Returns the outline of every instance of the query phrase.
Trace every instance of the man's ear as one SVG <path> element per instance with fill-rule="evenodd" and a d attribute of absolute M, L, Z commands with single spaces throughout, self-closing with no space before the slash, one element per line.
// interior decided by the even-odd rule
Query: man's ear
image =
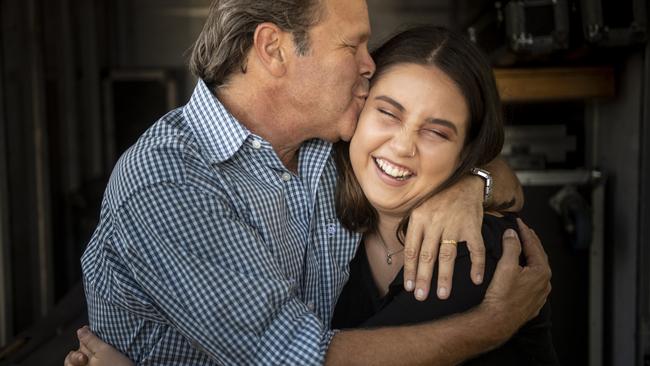
<path fill-rule="evenodd" d="M 278 77 L 283 76 L 286 72 L 286 59 L 285 54 L 287 46 L 287 41 L 290 39 L 289 34 L 281 29 L 275 24 L 266 22 L 258 25 L 255 31 L 253 48 L 260 62 L 273 76 Z"/>

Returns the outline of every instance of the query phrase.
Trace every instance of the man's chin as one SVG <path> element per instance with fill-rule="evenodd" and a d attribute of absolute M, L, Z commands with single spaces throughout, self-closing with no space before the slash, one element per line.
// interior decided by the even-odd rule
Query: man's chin
<path fill-rule="evenodd" d="M 339 139 L 344 141 L 349 142 L 353 136 L 356 129 L 359 117 L 359 113 L 354 113 L 355 117 L 345 122 L 339 123 Z"/>
<path fill-rule="evenodd" d="M 354 124 L 349 124 L 347 128 L 339 130 L 339 134 L 338 139 L 347 142 L 349 142 L 353 136 L 356 128 L 356 119 Z"/>
<path fill-rule="evenodd" d="M 334 137 L 322 137 L 321 139 L 328 142 L 332 143 L 336 143 L 341 141 L 348 142 L 351 140 L 351 136 L 349 137 L 346 135 L 338 135 Z"/>
<path fill-rule="evenodd" d="M 351 139 L 353 135 L 353 133 L 349 134 L 340 136 L 340 139 L 341 141 L 350 142 Z"/>

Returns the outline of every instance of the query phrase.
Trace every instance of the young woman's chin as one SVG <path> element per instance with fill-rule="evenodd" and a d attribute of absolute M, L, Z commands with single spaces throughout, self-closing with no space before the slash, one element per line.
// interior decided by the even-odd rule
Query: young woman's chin
<path fill-rule="evenodd" d="M 400 218 L 405 216 L 413 205 L 422 197 L 418 195 L 409 195 L 408 192 L 394 192 L 390 194 L 383 190 L 376 189 L 377 187 L 367 188 L 362 189 L 366 197 L 371 206 L 382 216 L 398 217 Z"/>

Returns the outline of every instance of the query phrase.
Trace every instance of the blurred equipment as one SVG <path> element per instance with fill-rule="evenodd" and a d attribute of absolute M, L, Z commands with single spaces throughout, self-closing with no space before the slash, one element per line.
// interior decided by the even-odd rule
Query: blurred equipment
<path fill-rule="evenodd" d="M 553 289 L 549 299 L 551 305 L 553 326 L 553 342 L 562 365 L 603 365 L 603 358 L 604 254 L 603 224 L 604 220 L 604 179 L 600 172 L 581 169 L 571 170 L 518 171 L 517 175 L 523 184 L 526 203 L 520 216 L 540 235 L 549 259 L 553 273 L 552 285 Z"/>
<path fill-rule="evenodd" d="M 564 164 L 567 162 L 569 153 L 576 151 L 576 136 L 567 134 L 567 129 L 565 125 L 522 125 L 518 126 L 505 126 L 505 142 L 503 147 L 502 154 L 505 159 L 515 170 L 533 170 L 544 169 L 550 165 Z"/>
<path fill-rule="evenodd" d="M 648 40 L 648 0 L 505 0 L 490 2 L 475 19 L 466 24 L 469 37 L 487 53 L 495 66 L 508 66 L 525 63 L 536 63 L 548 64 L 549 60 L 572 63 L 592 56 L 597 60 L 599 54 L 595 52 L 598 48 L 619 47 L 642 44 Z"/>
<path fill-rule="evenodd" d="M 520 0 L 508 2 L 505 9 L 506 34 L 508 38 L 510 48 L 516 52 L 528 52 L 536 54 L 548 53 L 558 50 L 568 48 L 569 24 L 569 13 L 567 0 Z"/>
<path fill-rule="evenodd" d="M 576 189 L 574 185 L 570 184 L 565 186 L 550 199 L 549 204 L 560 217 L 566 234 L 569 235 L 569 244 L 575 250 L 583 250 L 588 248 L 592 240 L 592 232 L 593 228 L 591 216 L 591 211 L 586 201 Z"/>
<path fill-rule="evenodd" d="M 512 0 L 512 1 L 496 1 L 493 7 L 480 16 L 475 22 L 468 27 L 468 32 L 470 39 L 480 45 L 496 65 L 509 65 L 519 59 L 550 54 L 556 51 L 567 49 L 569 45 L 569 8 L 567 0 Z"/>
<path fill-rule="evenodd" d="M 584 36 L 587 41 L 591 43 L 603 46 L 623 46 L 641 43 L 647 41 L 647 0 L 581 0 L 580 2 Z"/>

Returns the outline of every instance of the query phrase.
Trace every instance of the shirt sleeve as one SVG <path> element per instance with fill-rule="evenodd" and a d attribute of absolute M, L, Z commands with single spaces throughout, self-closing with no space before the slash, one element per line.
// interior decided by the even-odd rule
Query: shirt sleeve
<path fill-rule="evenodd" d="M 114 212 L 118 249 L 141 293 L 135 295 L 126 291 L 113 299 L 130 311 L 148 318 L 142 303 L 151 304 L 163 319 L 183 335 L 198 349 L 220 364 L 321 364 L 333 334 L 307 306 L 296 297 L 296 282 L 283 274 L 272 250 L 254 228 L 241 220 L 227 203 L 215 196 L 183 185 L 164 183 L 140 189 Z"/>

